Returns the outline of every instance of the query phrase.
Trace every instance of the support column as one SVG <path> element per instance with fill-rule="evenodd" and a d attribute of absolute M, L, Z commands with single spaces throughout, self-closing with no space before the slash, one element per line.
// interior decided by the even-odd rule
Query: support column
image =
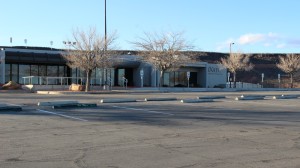
<path fill-rule="evenodd" d="M 2 47 L 0 50 L 0 54 L 1 68 L 0 66 L 1 74 L 1 82 L 0 83 L 5 84 L 5 51 Z"/>

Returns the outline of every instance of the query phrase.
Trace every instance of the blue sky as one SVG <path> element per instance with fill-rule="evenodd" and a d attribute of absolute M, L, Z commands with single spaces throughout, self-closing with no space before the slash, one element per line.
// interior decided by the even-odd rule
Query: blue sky
<path fill-rule="evenodd" d="M 119 49 L 133 50 L 135 49 L 130 42 L 135 40 L 145 32 L 179 32 L 183 31 L 187 40 L 195 46 L 194 50 L 221 52 L 229 52 L 229 43 L 232 42 L 236 43 L 232 46 L 232 51 L 240 51 L 248 53 L 300 53 L 300 13 L 298 9 L 300 5 L 300 0 L 107 0 L 107 26 L 108 32 L 117 32 L 118 37 L 116 43 Z M 0 0 L 1 6 L 0 12 L 1 16 L 0 29 L 0 46 L 10 46 L 10 37 L 13 38 L 13 46 L 25 45 L 24 39 L 27 39 L 28 46 L 37 46 L 50 47 L 50 41 L 53 41 L 53 48 L 64 48 L 62 41 L 70 39 L 72 30 L 77 28 L 84 29 L 91 27 L 96 27 L 99 32 L 104 34 L 104 0 L 8 0 Z"/>

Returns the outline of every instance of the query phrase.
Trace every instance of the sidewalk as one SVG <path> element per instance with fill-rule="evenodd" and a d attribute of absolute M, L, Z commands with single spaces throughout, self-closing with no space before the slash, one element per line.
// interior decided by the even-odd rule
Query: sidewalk
<path fill-rule="evenodd" d="M 88 92 L 80 91 L 38 91 L 35 93 L 40 94 L 107 94 L 128 93 L 158 93 L 179 92 L 231 92 L 252 91 L 300 91 L 300 88 L 292 88 L 294 89 L 288 88 L 254 88 L 250 89 L 232 88 L 169 88 L 165 87 L 157 88 L 153 87 L 133 88 L 124 89 L 119 87 L 113 87 L 112 90 L 92 90 Z"/>

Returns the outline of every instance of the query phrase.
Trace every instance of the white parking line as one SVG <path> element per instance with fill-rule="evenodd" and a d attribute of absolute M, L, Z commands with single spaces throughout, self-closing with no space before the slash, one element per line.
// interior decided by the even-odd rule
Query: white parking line
<path fill-rule="evenodd" d="M 59 116 L 63 117 L 77 120 L 87 122 L 85 121 L 89 121 L 87 120 L 75 117 L 70 116 L 57 113 L 43 110 L 37 109 L 37 111 L 50 114 Z"/>
<path fill-rule="evenodd" d="M 5 103 L 5 104 L 13 106 L 20 106 L 22 105 L 8 103 Z"/>
<path fill-rule="evenodd" d="M 156 111 L 154 111 L 142 109 L 132 108 L 127 107 L 115 106 L 111 106 L 113 107 L 123 109 L 132 110 L 136 111 L 140 111 L 148 113 L 162 114 L 167 115 L 173 115 L 175 114 L 162 112 Z"/>
<path fill-rule="evenodd" d="M 293 107 L 298 106 L 296 105 L 287 105 L 283 104 L 271 103 L 258 102 L 252 101 L 223 101 L 225 102 L 229 102 L 240 103 L 249 104 L 253 103 L 257 104 L 268 105 L 280 106 Z"/>

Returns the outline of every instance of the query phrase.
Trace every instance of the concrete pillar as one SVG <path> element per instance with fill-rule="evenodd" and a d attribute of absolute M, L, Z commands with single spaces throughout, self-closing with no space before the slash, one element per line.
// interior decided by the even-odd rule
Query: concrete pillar
<path fill-rule="evenodd" d="M 151 78 L 151 86 L 153 87 L 157 87 L 157 83 L 159 76 L 157 69 L 154 67 L 152 67 Z"/>
<path fill-rule="evenodd" d="M 0 72 L 1 78 L 1 79 L 0 83 L 4 84 L 5 82 L 5 51 L 2 47 L 0 50 L 0 58 L 1 64 L 0 68 L 1 74 Z"/>

